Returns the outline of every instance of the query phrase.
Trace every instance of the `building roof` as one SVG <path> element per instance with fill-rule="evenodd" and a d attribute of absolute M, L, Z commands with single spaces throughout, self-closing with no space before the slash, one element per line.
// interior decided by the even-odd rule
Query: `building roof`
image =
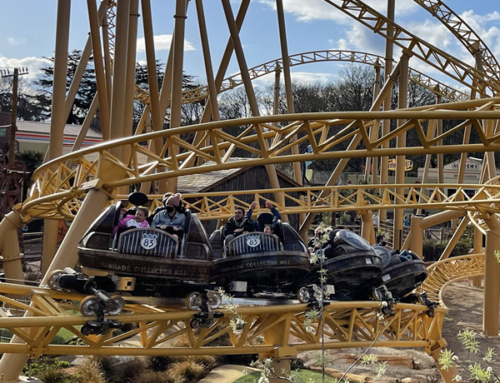
<path fill-rule="evenodd" d="M 220 170 L 209 172 L 196 174 L 196 176 L 191 175 L 187 176 L 180 176 L 178 179 L 178 188 L 179 192 L 187 194 L 201 193 L 209 191 L 219 184 L 228 179 L 235 177 L 249 169 L 251 167 L 239 167 L 237 168 Z M 278 177 L 284 179 L 295 186 L 300 186 L 297 182 L 278 170 L 276 170 Z M 228 161 L 242 160 L 244 158 L 233 158 Z M 203 166 L 214 165 L 214 162 L 208 162 Z"/>
<path fill-rule="evenodd" d="M 50 135 L 50 123 L 39 122 L 29 121 L 17 121 L 16 124 L 18 132 L 28 133 L 32 133 L 45 134 Z M 64 135 L 77 137 L 82 127 L 79 125 L 65 125 L 64 130 Z M 98 139 L 102 139 L 102 133 L 94 130 L 90 128 L 87 133 L 86 137 L 91 138 Z"/>
<path fill-rule="evenodd" d="M 243 168 L 239 168 L 229 169 L 213 171 L 212 172 L 196 174 L 196 176 L 191 175 L 187 176 L 180 176 L 178 179 L 178 188 L 181 193 L 191 194 L 206 191 L 205 189 L 209 189 L 217 184 L 222 181 L 236 175 L 236 173 L 240 172 Z"/>

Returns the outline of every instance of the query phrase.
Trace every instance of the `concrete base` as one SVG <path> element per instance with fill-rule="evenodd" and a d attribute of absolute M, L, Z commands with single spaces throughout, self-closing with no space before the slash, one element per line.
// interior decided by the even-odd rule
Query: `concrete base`
<path fill-rule="evenodd" d="M 199 383 L 216 383 L 233 382 L 244 375 L 243 370 L 254 371 L 258 371 L 258 369 L 252 368 L 246 366 L 234 365 L 223 365 L 211 371 L 206 377 L 202 379 Z"/>

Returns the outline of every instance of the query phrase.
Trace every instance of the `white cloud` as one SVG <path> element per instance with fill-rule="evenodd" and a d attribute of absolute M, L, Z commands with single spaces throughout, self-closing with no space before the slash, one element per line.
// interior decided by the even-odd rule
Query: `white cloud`
<path fill-rule="evenodd" d="M 155 50 L 160 51 L 169 50 L 171 45 L 172 35 L 163 34 L 161 35 L 155 35 L 154 40 Z M 145 52 L 145 38 L 137 38 L 137 52 Z M 184 42 L 184 47 L 185 51 L 195 51 L 196 49 L 192 43 L 186 40 Z"/>
<path fill-rule="evenodd" d="M 297 84 L 304 84 L 327 83 L 332 82 L 335 75 L 330 73 L 299 72 L 291 71 L 291 75 L 292 83 Z M 273 73 L 271 73 L 253 80 L 252 83 L 255 88 L 267 88 L 275 84 L 275 77 Z M 281 79 L 281 86 L 284 87 L 283 79 Z"/>
<path fill-rule="evenodd" d="M 20 45 L 24 45 L 27 43 L 27 39 L 23 38 L 19 38 L 9 37 L 7 39 L 8 44 L 12 46 Z"/>
<path fill-rule="evenodd" d="M 420 8 L 420 7 L 415 1 L 411 0 L 399 0 L 395 2 L 395 16 L 402 16 L 412 14 L 416 10 Z M 387 13 L 387 0 L 365 0 L 365 3 L 369 6 L 374 9 L 381 14 L 386 15 Z"/>
<path fill-rule="evenodd" d="M 471 10 L 462 13 L 460 16 L 467 24 L 472 29 L 479 35 L 484 43 L 497 58 L 500 54 L 500 30 L 498 27 L 494 26 L 488 28 L 488 23 L 500 20 L 500 15 L 497 11 L 483 15 L 476 14 Z"/>
<path fill-rule="evenodd" d="M 346 51 L 351 50 L 351 48 L 349 42 L 345 39 L 342 38 L 336 41 L 332 40 L 329 40 L 330 45 L 331 43 L 332 49 L 336 49 Z"/>
<path fill-rule="evenodd" d="M 14 68 L 24 67 L 28 67 L 29 74 L 21 76 L 28 81 L 34 80 L 42 74 L 39 67 L 44 67 L 54 65 L 50 60 L 43 58 L 31 57 L 27 57 L 20 59 L 7 58 L 0 55 L 0 69 L 10 69 L 11 73 Z"/>
<path fill-rule="evenodd" d="M 383 55 L 385 51 L 385 39 L 377 34 L 373 33 L 372 31 L 360 24 L 356 23 L 352 25 L 350 30 L 346 33 L 346 37 L 350 47 L 354 50 L 375 54 Z"/>
<path fill-rule="evenodd" d="M 500 14 L 496 11 L 483 15 L 475 14 L 473 10 L 469 10 L 462 13 L 460 16 L 472 29 L 477 31 L 485 28 L 483 27 L 487 22 L 500 20 Z"/>
<path fill-rule="evenodd" d="M 353 19 L 324 0 L 284 0 L 283 5 L 284 11 L 296 15 L 297 21 L 306 22 L 310 22 L 314 20 L 333 20 L 345 22 Z M 408 15 L 415 11 L 419 6 L 412 0 L 399 0 L 396 2 L 395 15 Z M 367 0 L 366 3 L 378 12 L 385 15 L 387 11 L 387 0 Z M 275 11 L 276 8 L 274 0 L 259 0 L 261 4 L 265 4 Z M 337 0 L 332 3 L 339 3 Z"/>
<path fill-rule="evenodd" d="M 291 72 L 291 77 L 293 82 L 298 84 L 302 84 L 321 83 L 331 82 L 334 76 L 333 74 L 329 73 L 323 73 L 301 72 Z"/>
<path fill-rule="evenodd" d="M 335 20 L 339 21 L 342 20 L 346 21 L 348 17 L 334 7 L 322 0 L 309 0 L 305 1 L 301 0 L 284 0 L 283 3 L 284 12 L 292 14 L 296 17 L 297 21 L 304 22 L 310 22 L 314 20 Z M 265 4 L 272 9 L 276 9 L 275 2 L 274 0 L 259 0 L 260 3 Z"/>
<path fill-rule="evenodd" d="M 456 39 L 447 28 L 446 26 L 439 22 L 428 19 L 422 22 L 417 22 L 413 21 L 406 24 L 404 28 L 412 33 L 422 40 L 434 46 L 444 50 Z"/>

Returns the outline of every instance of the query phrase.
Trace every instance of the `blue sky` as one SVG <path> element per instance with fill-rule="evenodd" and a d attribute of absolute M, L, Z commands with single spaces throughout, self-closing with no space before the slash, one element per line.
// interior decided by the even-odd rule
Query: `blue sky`
<path fill-rule="evenodd" d="M 283 0 L 284 6 L 290 55 L 317 50 L 336 49 L 352 50 L 384 55 L 384 40 L 322 0 Z M 57 0 L 25 0 L 5 1 L 2 8 L 3 17 L 0 26 L 0 69 L 18 66 L 29 67 L 31 78 L 39 74 L 38 68 L 46 64 L 43 56 L 54 56 Z M 280 57 L 278 28 L 274 0 L 252 0 L 241 35 L 248 66 L 252 67 Z M 472 65 L 473 59 L 440 22 L 411 0 L 396 0 L 396 22 L 418 36 Z M 495 9 L 496 2 L 481 0 L 473 2 L 462 0 L 450 0 L 445 3 L 464 19 L 480 36 L 494 54 L 500 58 L 500 15 Z M 196 76 L 200 82 L 205 82 L 205 76 L 194 1 L 189 1 L 186 36 L 185 73 Z M 168 56 L 169 43 L 173 27 L 174 0 L 152 0 L 152 7 L 157 48 L 156 57 L 165 63 Z M 205 8 L 213 65 L 217 68 L 228 38 L 228 33 L 221 3 L 215 0 L 205 1 Z M 70 49 L 83 49 L 89 30 L 86 4 L 84 0 L 72 0 Z M 340 66 L 332 63 L 317 63 L 292 67 L 292 78 L 296 81 L 308 82 L 315 81 L 333 81 Z M 409 66 L 451 85 L 457 85 L 450 79 L 442 76 L 432 68 L 412 59 Z M 365 1 L 380 12 L 385 14 L 386 0 Z M 259 80 L 259 84 L 268 84 L 274 82 L 274 75 Z M 232 74 L 239 71 L 234 59 L 227 73 Z M 232 0 L 234 13 L 239 8 L 239 1 Z M 140 62 L 145 59 L 144 52 L 139 51 L 137 57 Z M 139 25 L 139 38 L 143 35 L 141 23 Z"/>

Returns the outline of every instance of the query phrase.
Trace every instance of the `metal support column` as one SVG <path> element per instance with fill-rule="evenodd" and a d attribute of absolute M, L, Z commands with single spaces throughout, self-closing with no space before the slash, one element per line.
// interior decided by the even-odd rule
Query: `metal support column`
<path fill-rule="evenodd" d="M 41 281 L 41 285 L 47 285 L 51 272 L 58 269 L 63 269 L 66 267 L 75 267 L 77 260 L 77 250 L 76 245 L 83 236 L 85 232 L 93 221 L 102 211 L 110 198 L 109 194 L 97 189 L 90 191 L 68 231 L 45 275 Z M 16 354 L 4 354 L 0 362 L 0 374 L 3 374 L 3 383 L 17 382 L 22 370 L 28 359 L 28 355 Z M 10 343 L 25 343 L 21 338 L 15 336 Z"/>
<path fill-rule="evenodd" d="M 500 231 L 488 229 L 486 233 L 485 270 L 484 296 L 483 319 L 483 331 L 486 336 L 498 337 L 499 333 L 499 310 L 500 306 L 499 302 L 500 296 L 500 265 L 495 256 L 495 252 L 500 248 Z"/>

